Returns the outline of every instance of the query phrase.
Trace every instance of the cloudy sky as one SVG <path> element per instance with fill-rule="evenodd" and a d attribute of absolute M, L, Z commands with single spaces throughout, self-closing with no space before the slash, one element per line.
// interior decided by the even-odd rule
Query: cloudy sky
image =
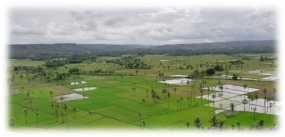
<path fill-rule="evenodd" d="M 192 7 L 137 8 L 100 8 L 84 8 L 73 9 L 47 8 L 43 9 L 29 8 L 15 8 L 9 11 L 9 30 L 10 34 L 9 41 L 10 44 L 45 43 L 76 43 L 80 44 L 91 43 L 128 44 L 146 44 L 144 45 L 165 44 L 198 43 L 205 42 L 231 41 L 242 40 L 261 40 L 276 39 L 276 13 L 272 8 L 260 7 L 262 8 L 250 7 L 230 7 L 226 8 Z"/>

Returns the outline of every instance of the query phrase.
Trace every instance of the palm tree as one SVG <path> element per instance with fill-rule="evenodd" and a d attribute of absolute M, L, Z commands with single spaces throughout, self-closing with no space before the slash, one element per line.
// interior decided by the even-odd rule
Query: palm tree
<path fill-rule="evenodd" d="M 257 105 L 257 100 L 259 97 L 257 93 L 255 93 L 254 96 L 253 96 L 256 101 L 255 108 Z"/>
<path fill-rule="evenodd" d="M 29 91 L 25 94 L 27 95 L 27 100 L 29 104 L 30 92 L 31 91 Z"/>
<path fill-rule="evenodd" d="M 150 90 L 146 89 L 147 96 L 148 98 L 148 91 Z"/>
<path fill-rule="evenodd" d="M 140 119 L 140 129 L 141 127 L 141 121 L 142 113 L 139 112 L 138 114 Z"/>
<path fill-rule="evenodd" d="M 66 119 L 67 121 L 67 111 L 68 107 L 67 104 L 64 104 L 63 108 L 64 106 L 64 108 Z"/>
<path fill-rule="evenodd" d="M 188 107 L 190 107 L 190 103 L 191 99 L 188 95 L 187 99 L 188 101 Z"/>
<path fill-rule="evenodd" d="M 179 101 L 180 103 L 180 111 L 181 109 L 181 104 L 183 100 L 183 98 L 181 96 Z"/>
<path fill-rule="evenodd" d="M 169 104 L 170 92 L 166 92 L 169 94 L 167 94 L 168 100 L 168 111 L 169 109 Z"/>
<path fill-rule="evenodd" d="M 56 122 L 58 122 L 59 111 L 57 109 L 55 110 Z"/>
<path fill-rule="evenodd" d="M 33 112 L 33 98 L 30 98 L 29 100 L 30 106 Z"/>
<path fill-rule="evenodd" d="M 244 90 L 247 88 L 247 84 L 243 84 Z M 244 97 L 245 99 L 245 96 Z"/>
<path fill-rule="evenodd" d="M 217 128 L 216 127 L 218 126 L 218 121 L 215 115 L 210 119 L 211 127 Z"/>
<path fill-rule="evenodd" d="M 145 127 L 146 123 L 145 121 L 142 121 L 142 126 Z"/>
<path fill-rule="evenodd" d="M 194 121 L 195 126 L 198 130 L 199 129 L 202 127 L 202 124 L 198 116 Z"/>
<path fill-rule="evenodd" d="M 38 114 L 39 116 L 38 108 L 35 113 L 37 117 L 37 126 L 39 126 L 38 119 Z"/>
<path fill-rule="evenodd" d="M 243 105 L 244 103 L 244 112 L 245 110 L 245 105 L 249 102 L 245 99 L 243 99 L 242 102 Z"/>
<path fill-rule="evenodd" d="M 214 99 L 216 98 L 216 95 L 214 94 L 211 95 L 213 99 L 213 108 L 214 106 L 214 101 L 215 103 Z"/>
<path fill-rule="evenodd" d="M 55 103 L 54 101 L 51 102 L 52 112 L 54 111 L 54 107 Z"/>
<path fill-rule="evenodd" d="M 189 129 L 190 123 L 191 122 L 188 122 L 187 121 L 186 125 Z"/>
<path fill-rule="evenodd" d="M 203 91 L 204 90 L 200 89 L 201 97 L 201 104 L 203 101 L 202 97 L 203 95 Z"/>
<path fill-rule="evenodd" d="M 230 103 L 230 109 L 233 113 L 235 108 L 234 104 L 235 103 Z"/>
<path fill-rule="evenodd" d="M 223 85 L 220 85 L 219 88 L 221 91 L 223 96 Z"/>
<path fill-rule="evenodd" d="M 273 88 L 273 93 L 276 94 L 276 89 L 277 88 Z M 274 97 L 276 101 L 276 95 Z M 272 103 L 275 104 L 275 101 Z"/>
<path fill-rule="evenodd" d="M 27 116 L 28 112 L 27 108 L 24 108 L 25 121 L 26 125 L 27 123 Z"/>
<path fill-rule="evenodd" d="M 253 108 L 254 114 L 254 122 L 255 120 L 255 113 L 257 109 L 255 108 Z"/>
<path fill-rule="evenodd" d="M 176 95 L 177 88 L 173 88 L 175 93 L 175 97 Z"/>
<path fill-rule="evenodd" d="M 56 104 L 55 105 L 57 109 L 59 108 L 60 104 L 60 102 L 56 102 Z"/>
<path fill-rule="evenodd" d="M 208 94 L 208 101 L 209 99 L 209 94 L 210 88 L 209 87 L 207 88 Z"/>
<path fill-rule="evenodd" d="M 52 98 L 53 92 L 53 91 L 50 91 L 50 95 Z"/>
<path fill-rule="evenodd" d="M 264 125 L 264 121 L 262 120 L 261 120 L 258 122 L 257 129 L 263 129 Z"/>
<path fill-rule="evenodd" d="M 266 108 L 266 98 L 267 100 L 266 96 L 267 90 L 266 88 L 263 89 L 264 97 L 264 109 L 265 107 Z M 265 114 L 266 113 L 266 109 L 265 110 Z"/>
<path fill-rule="evenodd" d="M 177 110 L 178 112 L 178 107 L 179 99 L 175 100 L 177 101 Z"/>
<path fill-rule="evenodd" d="M 61 111 L 61 113 L 60 113 L 62 117 L 62 123 L 64 123 L 64 119 L 63 119 L 66 114 L 65 111 Z"/>
<path fill-rule="evenodd" d="M 9 122 L 9 126 L 12 127 L 15 125 L 15 120 L 14 119 L 10 119 Z"/>
<path fill-rule="evenodd" d="M 78 111 L 78 107 L 76 106 L 73 107 L 74 115 L 74 119 L 76 119 L 76 112 Z"/>

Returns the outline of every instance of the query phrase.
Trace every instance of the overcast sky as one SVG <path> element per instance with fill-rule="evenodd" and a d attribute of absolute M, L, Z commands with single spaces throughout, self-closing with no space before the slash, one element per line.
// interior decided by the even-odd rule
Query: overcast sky
<path fill-rule="evenodd" d="M 276 12 L 272 9 L 268 8 L 240 7 L 218 8 L 200 7 L 179 7 L 166 7 L 164 8 L 121 8 L 67 9 L 55 9 L 51 8 L 41 9 L 33 9 L 15 8 L 10 11 L 9 20 L 9 28 L 10 32 L 9 43 L 13 44 L 54 43 L 74 43 L 83 44 L 87 43 L 132 44 L 144 44 L 144 45 L 193 43 L 227 41 L 248 40 L 261 40 L 276 39 Z"/>

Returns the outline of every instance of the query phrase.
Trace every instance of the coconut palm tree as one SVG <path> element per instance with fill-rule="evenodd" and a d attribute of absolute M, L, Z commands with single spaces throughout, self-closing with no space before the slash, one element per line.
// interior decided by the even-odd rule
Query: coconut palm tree
<path fill-rule="evenodd" d="M 175 97 L 176 95 L 177 88 L 173 88 L 175 93 Z"/>
<path fill-rule="evenodd" d="M 188 95 L 187 99 L 188 101 L 188 107 L 190 107 L 190 103 L 191 99 Z"/>
<path fill-rule="evenodd" d="M 264 103 L 264 108 L 266 104 L 266 97 L 267 89 L 265 87 L 263 90 L 264 96 L 264 100 L 265 98 Z"/>
<path fill-rule="evenodd" d="M 179 99 L 175 100 L 177 101 L 177 112 L 178 110 Z"/>
<path fill-rule="evenodd" d="M 78 107 L 76 106 L 73 107 L 74 115 L 74 119 L 76 119 L 76 112 L 78 111 Z"/>
<path fill-rule="evenodd" d="M 138 114 L 140 119 L 140 129 L 141 127 L 141 121 L 142 113 L 139 112 Z"/>
<path fill-rule="evenodd" d="M 210 88 L 209 87 L 207 88 L 208 94 L 208 101 L 209 99 L 209 94 Z"/>
<path fill-rule="evenodd" d="M 37 126 L 39 126 L 38 118 L 39 114 L 38 110 L 37 108 L 35 113 L 37 117 Z"/>
<path fill-rule="evenodd" d="M 33 111 L 33 98 L 30 98 L 29 101 L 31 110 Z"/>
<path fill-rule="evenodd" d="M 51 102 L 52 112 L 54 111 L 55 102 L 53 101 Z"/>
<path fill-rule="evenodd" d="M 66 112 L 65 111 L 61 111 L 61 113 L 60 113 L 62 117 L 62 123 L 64 123 L 64 117 L 66 114 Z"/>
<path fill-rule="evenodd" d="M 202 124 L 198 116 L 194 121 L 195 126 L 198 130 L 199 129 L 202 127 Z"/>
<path fill-rule="evenodd" d="M 59 108 L 60 104 L 60 102 L 56 102 L 56 104 L 55 105 L 57 109 Z"/>
<path fill-rule="evenodd" d="M 58 122 L 59 111 L 57 109 L 55 110 L 56 122 Z"/>
<path fill-rule="evenodd" d="M 211 95 L 213 99 L 213 108 L 214 106 L 214 102 L 216 101 L 214 101 L 216 97 L 216 95 L 214 94 Z"/>
<path fill-rule="evenodd" d="M 27 95 L 27 100 L 29 104 L 30 92 L 31 91 L 29 91 L 25 94 Z"/>
<path fill-rule="evenodd" d="M 262 120 L 260 120 L 257 125 L 257 129 L 263 129 L 264 125 L 264 121 Z"/>
<path fill-rule="evenodd" d="M 255 113 L 257 109 L 255 108 L 253 108 L 254 114 L 254 122 L 255 120 Z"/>
<path fill-rule="evenodd" d="M 12 128 L 15 124 L 15 120 L 14 119 L 10 119 L 9 122 L 9 126 Z"/>
<path fill-rule="evenodd" d="M 146 89 L 147 96 L 148 98 L 148 91 L 150 90 Z"/>
<path fill-rule="evenodd" d="M 218 127 L 218 121 L 215 115 L 210 119 L 211 127 L 215 127 L 214 128 Z"/>
<path fill-rule="evenodd" d="M 50 95 L 52 98 L 53 92 L 53 91 L 50 91 Z"/>
<path fill-rule="evenodd" d="M 67 111 L 68 107 L 67 104 L 64 104 L 63 108 L 64 108 L 66 119 L 67 121 Z"/>
<path fill-rule="evenodd" d="M 235 103 L 230 103 L 230 109 L 233 113 L 235 108 L 234 104 Z"/>
<path fill-rule="evenodd" d="M 259 97 L 257 93 L 255 93 L 253 97 L 254 97 L 254 100 L 256 100 L 255 108 L 257 105 L 257 100 Z"/>
<path fill-rule="evenodd" d="M 180 111 L 181 109 L 181 104 L 183 100 L 183 98 L 181 96 L 179 101 L 180 103 Z"/>
<path fill-rule="evenodd" d="M 203 98 L 202 100 L 203 95 L 203 91 L 204 90 L 200 89 L 201 97 L 201 103 L 203 102 Z"/>
<path fill-rule="evenodd" d="M 221 91 L 223 96 L 223 85 L 220 85 L 219 88 Z"/>
<path fill-rule="evenodd" d="M 190 123 L 191 122 L 188 122 L 187 121 L 186 125 L 189 129 Z"/>
<path fill-rule="evenodd" d="M 27 116 L 28 112 L 27 108 L 23 108 L 25 109 L 23 110 L 24 112 L 25 118 L 25 122 L 27 125 Z"/>
<path fill-rule="evenodd" d="M 168 102 L 168 111 L 169 109 L 169 100 L 171 93 L 169 92 L 167 92 Z"/>
<path fill-rule="evenodd" d="M 249 102 L 245 99 L 243 99 L 242 102 L 243 105 L 244 103 L 244 112 L 245 110 L 245 105 Z"/>
<path fill-rule="evenodd" d="M 243 84 L 244 90 L 247 88 L 247 84 Z M 244 98 L 245 100 L 245 95 Z"/>

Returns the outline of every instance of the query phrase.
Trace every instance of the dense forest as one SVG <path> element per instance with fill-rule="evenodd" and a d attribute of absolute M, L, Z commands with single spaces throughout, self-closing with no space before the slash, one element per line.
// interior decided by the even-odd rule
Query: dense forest
<path fill-rule="evenodd" d="M 222 42 L 206 43 L 186 44 L 164 45 L 128 45 L 106 44 L 84 44 L 66 43 L 44 44 L 13 44 L 9 45 L 10 53 L 9 59 L 20 59 L 43 60 L 48 60 L 56 58 L 67 58 L 72 59 L 72 56 L 77 55 L 84 55 L 83 58 L 95 59 L 96 56 L 120 56 L 124 54 L 142 55 L 151 54 L 160 54 L 178 56 L 182 55 L 187 56 L 205 54 L 228 54 L 251 53 L 272 53 L 276 52 L 276 41 L 272 40 L 264 40 L 260 41 L 238 41 Z M 69 61 L 75 61 L 74 59 Z"/>

